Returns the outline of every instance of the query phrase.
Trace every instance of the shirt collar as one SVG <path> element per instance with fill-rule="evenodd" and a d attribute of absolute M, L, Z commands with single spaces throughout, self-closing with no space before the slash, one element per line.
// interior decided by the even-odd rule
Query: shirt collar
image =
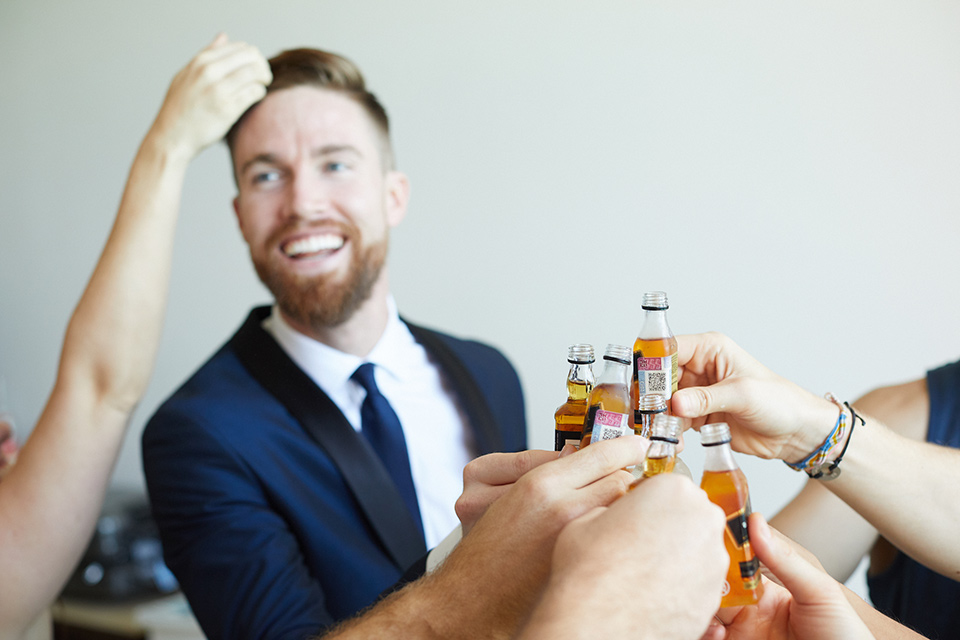
<path fill-rule="evenodd" d="M 387 295 L 388 319 L 383 333 L 365 359 L 336 349 L 303 334 L 291 327 L 283 318 L 276 303 L 272 308 L 270 316 L 263 321 L 262 327 L 274 337 L 285 352 L 321 389 L 334 390 L 346 386 L 352 374 L 363 362 L 371 362 L 396 379 L 402 379 L 407 349 L 416 342 L 406 326 L 400 319 L 394 297 Z"/>

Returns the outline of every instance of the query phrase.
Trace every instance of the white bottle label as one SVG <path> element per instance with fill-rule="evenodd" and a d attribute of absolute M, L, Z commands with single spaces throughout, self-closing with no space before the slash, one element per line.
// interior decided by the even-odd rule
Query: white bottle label
<path fill-rule="evenodd" d="M 633 430 L 630 428 L 628 415 L 620 413 L 597 409 L 594 420 L 591 441 L 593 443 L 626 435 L 632 434 Z"/>
<path fill-rule="evenodd" d="M 636 365 L 639 396 L 650 394 L 658 394 L 669 400 L 676 388 L 676 355 L 664 357 L 635 357 Z"/>

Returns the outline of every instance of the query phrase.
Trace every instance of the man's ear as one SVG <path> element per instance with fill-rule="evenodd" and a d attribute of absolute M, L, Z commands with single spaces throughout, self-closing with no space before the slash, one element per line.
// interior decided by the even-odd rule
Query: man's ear
<path fill-rule="evenodd" d="M 386 203 L 387 221 L 390 227 L 396 227 L 404 218 L 406 214 L 410 195 L 410 183 L 408 178 L 404 173 L 397 171 L 388 171 L 386 178 Z"/>

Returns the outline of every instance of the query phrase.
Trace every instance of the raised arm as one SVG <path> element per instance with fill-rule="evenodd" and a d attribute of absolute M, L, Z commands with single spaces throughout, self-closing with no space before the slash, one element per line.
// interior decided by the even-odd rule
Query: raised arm
<path fill-rule="evenodd" d="M 960 548 L 955 543 L 955 532 L 960 529 L 960 505 L 941 497 L 951 495 L 960 482 L 960 450 L 918 441 L 893 432 L 879 420 L 864 412 L 865 424 L 858 424 L 851 434 L 837 479 L 816 481 L 856 511 L 882 535 L 907 554 L 937 572 L 954 579 L 960 578 Z M 681 390 L 672 398 L 673 410 L 679 415 L 696 419 L 696 423 L 717 419 L 731 423 L 734 449 L 766 458 L 774 458 L 798 463 L 822 445 L 838 420 L 839 410 L 833 403 L 817 396 L 773 373 L 720 333 L 680 337 Z M 838 457 L 846 436 L 829 453 L 827 462 Z"/>
<path fill-rule="evenodd" d="M 808 480 L 799 494 L 771 520 L 771 524 L 814 553 L 828 572 L 840 582 L 848 579 L 864 556 L 870 552 L 879 537 L 877 530 L 850 506 L 828 489 L 820 480 Z M 918 441 L 925 441 L 929 414 L 929 399 L 925 380 L 921 379 L 904 384 L 877 389 L 856 400 L 853 404 L 858 410 L 875 417 L 902 436 Z M 823 527 L 822 522 L 831 522 L 831 527 Z"/>
<path fill-rule="evenodd" d="M 562 458 L 540 452 L 486 455 L 472 462 L 476 482 L 488 485 L 489 490 L 471 491 L 468 510 L 479 517 L 458 546 L 438 569 L 396 592 L 365 613 L 345 623 L 323 637 L 340 639 L 380 637 L 511 638 L 529 615 L 548 578 L 558 536 L 567 524 L 596 508 L 606 506 L 624 494 L 634 477 L 621 469 L 642 459 L 647 442 L 641 438 L 632 436 L 604 441 Z"/>
<path fill-rule="evenodd" d="M 136 154 L 112 231 L 92 276 L 69 322 L 55 385 L 46 406 L 16 464 L 0 484 L 0 572 L 6 585 L 16 585 L 15 594 L 6 588 L 0 602 L 0 632 L 17 631 L 56 597 L 88 541 L 131 413 L 146 389 L 157 351 L 167 293 L 174 232 L 185 172 L 190 161 L 198 152 L 221 137 L 246 108 L 263 96 L 271 74 L 264 58 L 250 45 L 230 42 L 221 34 L 175 76 L 159 113 Z"/>

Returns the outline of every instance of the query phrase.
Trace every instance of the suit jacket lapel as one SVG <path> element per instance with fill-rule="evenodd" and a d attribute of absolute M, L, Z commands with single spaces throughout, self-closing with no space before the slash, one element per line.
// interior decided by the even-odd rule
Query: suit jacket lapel
<path fill-rule="evenodd" d="M 503 436 L 497 426 L 497 422 L 486 399 L 474 379 L 461 360 L 446 343 L 435 332 L 415 325 L 404 320 L 413 335 L 435 358 L 453 386 L 467 413 L 476 438 L 480 455 L 504 450 Z"/>
<path fill-rule="evenodd" d="M 300 369 L 262 328 L 261 323 L 269 313 L 269 307 L 253 309 L 247 320 L 231 341 L 231 346 L 243 365 L 256 380 L 281 403 L 328 454 L 343 476 L 384 547 L 402 571 L 414 563 L 426 552 L 424 540 L 382 463 L 365 439 L 356 432 L 329 397 Z"/>

